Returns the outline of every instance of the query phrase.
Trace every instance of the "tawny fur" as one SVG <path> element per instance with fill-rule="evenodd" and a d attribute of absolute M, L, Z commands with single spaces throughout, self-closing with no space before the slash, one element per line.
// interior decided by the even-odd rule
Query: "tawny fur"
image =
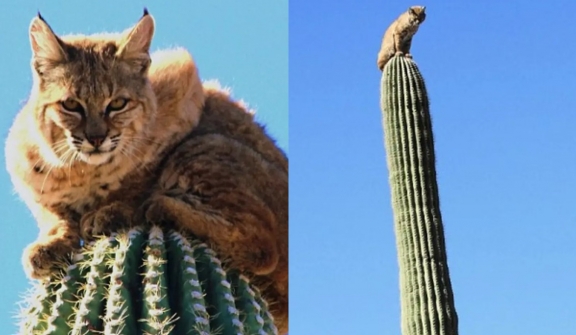
<path fill-rule="evenodd" d="M 41 17 L 33 19 L 30 30 L 33 53 L 32 67 L 34 80 L 31 96 L 16 118 L 6 141 L 6 164 L 16 191 L 30 209 L 39 226 L 39 237 L 24 251 L 23 264 L 29 277 L 41 279 L 48 276 L 59 259 L 80 247 L 80 240 L 127 227 L 144 218 L 150 223 L 170 225 L 189 232 L 209 243 L 231 266 L 251 275 L 268 300 L 279 330 L 284 334 L 288 329 L 288 159 L 249 112 L 220 89 L 202 85 L 195 64 L 189 53 L 180 48 L 153 54 L 151 66 L 148 51 L 154 28 L 153 19 L 146 13 L 136 26 L 121 34 L 57 37 Z M 113 116 L 102 114 L 108 104 L 119 95 L 129 99 L 126 109 Z M 79 100 L 84 107 L 83 115 L 66 112 L 61 102 L 68 98 Z M 91 153 L 98 145 L 97 137 L 103 154 Z"/>
<path fill-rule="evenodd" d="M 381 71 L 389 60 L 396 55 L 402 55 L 411 58 L 410 51 L 412 39 L 418 30 L 420 24 L 426 19 L 425 6 L 413 6 L 403 13 L 389 26 L 384 35 L 382 41 L 381 48 L 378 54 L 377 63 L 378 67 Z"/>
<path fill-rule="evenodd" d="M 162 173 L 151 197 L 143 206 L 147 221 L 173 224 L 178 228 L 193 232 L 197 237 L 207 240 L 220 256 L 229 260 L 229 267 L 244 269 L 254 274 L 253 280 L 261 289 L 268 301 L 273 302 L 270 308 L 283 335 L 288 329 L 288 162 L 285 156 L 246 110 L 238 103 L 231 101 L 227 94 L 207 87 L 203 112 L 200 122 L 193 132 L 172 152 L 161 167 Z"/>

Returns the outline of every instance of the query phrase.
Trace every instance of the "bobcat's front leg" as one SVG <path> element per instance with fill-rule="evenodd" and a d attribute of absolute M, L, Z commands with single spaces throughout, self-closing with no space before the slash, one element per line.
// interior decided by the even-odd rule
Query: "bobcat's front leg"
<path fill-rule="evenodd" d="M 108 235 L 113 232 L 127 228 L 132 226 L 132 218 L 134 214 L 133 208 L 119 201 L 115 201 L 100 208 L 84 214 L 80 222 L 80 232 L 83 239 L 89 241 L 100 235 Z"/>
<path fill-rule="evenodd" d="M 80 237 L 77 230 L 77 224 L 64 220 L 58 220 L 47 229 L 42 230 L 36 241 L 27 246 L 24 251 L 22 260 L 25 272 L 28 277 L 34 279 L 41 279 L 49 277 L 52 273 L 54 268 L 68 256 L 72 252 L 80 248 Z M 44 221 L 40 223 L 45 227 L 48 223 Z"/>
<path fill-rule="evenodd" d="M 404 55 L 404 53 L 402 47 L 402 41 L 400 36 L 396 33 L 393 34 L 394 45 L 394 49 L 395 51 L 394 56 L 400 56 Z"/>
<path fill-rule="evenodd" d="M 404 56 L 408 58 L 412 59 L 412 55 L 410 53 L 411 46 L 412 40 L 412 38 L 408 38 L 405 42 L 404 40 L 403 48 L 404 52 Z"/>
<path fill-rule="evenodd" d="M 155 195 L 143 205 L 143 212 L 146 220 L 151 224 L 169 223 L 180 229 L 190 232 L 202 240 L 206 241 L 219 255 L 223 260 L 228 261 L 231 267 L 244 271 L 248 271 L 257 275 L 266 275 L 274 271 L 278 263 L 279 254 L 274 232 L 276 225 L 275 217 L 269 209 L 258 199 L 240 190 L 233 192 L 224 192 L 207 200 L 200 196 L 184 192 L 172 192 Z"/>

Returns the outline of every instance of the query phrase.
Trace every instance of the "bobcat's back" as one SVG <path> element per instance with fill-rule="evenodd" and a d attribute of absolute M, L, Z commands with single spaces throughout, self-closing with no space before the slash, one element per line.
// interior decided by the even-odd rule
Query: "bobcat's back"
<path fill-rule="evenodd" d="M 273 303 L 270 307 L 280 331 L 287 331 L 288 309 L 288 158 L 266 133 L 263 127 L 254 121 L 254 117 L 242 104 L 232 101 L 225 91 L 205 87 L 205 103 L 199 124 L 166 158 L 158 185 L 158 193 L 171 196 L 181 200 L 193 209 L 176 210 L 171 214 L 181 218 L 182 225 L 189 225 L 196 234 L 207 238 L 221 257 L 234 259 L 232 265 L 239 269 L 249 269 L 254 259 L 266 259 L 272 254 L 259 252 L 261 246 L 271 244 L 276 251 L 278 260 L 266 274 L 255 275 L 252 280 L 262 291 L 267 300 Z M 210 222 L 200 226 L 199 221 Z M 254 255 L 245 258 L 241 254 Z M 191 218 L 199 214 L 197 219 Z"/>

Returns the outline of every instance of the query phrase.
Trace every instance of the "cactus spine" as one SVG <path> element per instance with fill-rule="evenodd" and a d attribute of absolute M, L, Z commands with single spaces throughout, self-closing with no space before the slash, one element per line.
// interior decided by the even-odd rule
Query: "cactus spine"
<path fill-rule="evenodd" d="M 166 237 L 160 228 L 154 226 L 148 231 L 139 228 L 102 238 L 84 247 L 82 252 L 75 255 L 69 264 L 63 264 L 63 272 L 48 280 L 37 284 L 22 310 L 20 334 L 47 335 L 85 335 L 90 334 L 123 335 L 142 334 L 183 335 L 242 334 L 251 335 L 278 334 L 266 303 L 246 277 L 224 270 L 220 261 L 206 245 L 189 240 L 179 233 L 170 230 Z"/>
<path fill-rule="evenodd" d="M 458 335 L 458 324 L 447 261 L 443 227 L 439 205 L 438 187 L 436 179 L 434 143 L 426 88 L 421 74 L 416 64 L 410 59 L 397 55 L 389 61 L 383 70 L 381 85 L 381 105 L 390 185 L 400 272 L 400 293 L 401 297 L 402 331 L 403 335 Z"/>

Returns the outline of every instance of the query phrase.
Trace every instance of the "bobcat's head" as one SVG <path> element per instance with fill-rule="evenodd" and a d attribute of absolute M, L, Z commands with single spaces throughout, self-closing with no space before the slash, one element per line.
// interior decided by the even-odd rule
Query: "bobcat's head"
<path fill-rule="evenodd" d="M 426 14 L 425 11 L 426 7 L 424 6 L 413 6 L 409 8 L 409 12 L 412 17 L 412 19 L 420 24 L 424 22 L 426 18 Z"/>
<path fill-rule="evenodd" d="M 32 20 L 29 32 L 33 54 L 32 63 L 34 78 L 33 94 L 37 99 L 34 118 L 39 131 L 54 155 L 62 165 L 79 159 L 89 164 L 98 165 L 107 163 L 114 159 L 116 155 L 138 155 L 132 152 L 138 144 L 146 140 L 147 125 L 154 121 L 156 113 L 156 99 L 147 76 L 150 60 L 149 50 L 154 31 L 154 20 L 145 9 L 143 16 L 135 26 L 120 34 L 105 34 L 90 36 L 70 36 L 60 37 L 55 34 L 47 23 L 40 15 Z"/>

